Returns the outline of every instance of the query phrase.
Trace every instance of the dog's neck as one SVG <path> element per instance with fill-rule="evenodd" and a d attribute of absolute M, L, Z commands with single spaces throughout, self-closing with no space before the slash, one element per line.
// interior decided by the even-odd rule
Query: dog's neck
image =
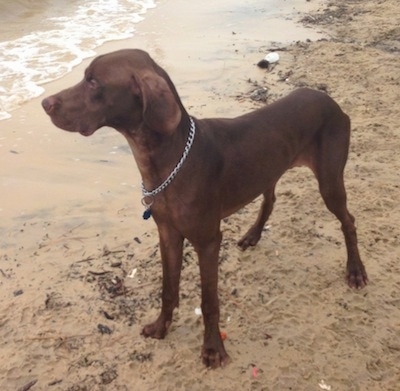
<path fill-rule="evenodd" d="M 170 173 L 166 178 L 159 186 L 154 188 L 150 190 L 146 188 L 143 182 L 141 186 L 142 188 L 142 193 L 144 198 L 149 197 L 153 198 L 168 187 L 179 173 L 187 158 L 194 140 L 196 128 L 194 120 L 190 117 L 190 129 L 185 147 L 184 148 L 182 155 L 179 161 Z"/>
<path fill-rule="evenodd" d="M 187 146 L 189 136 L 191 127 L 191 122 L 189 116 L 185 116 L 181 121 L 175 132 L 171 135 L 165 135 L 148 128 L 144 123 L 136 132 L 123 133 L 129 144 L 142 178 L 144 188 L 148 190 L 155 189 L 162 184 L 175 168 L 182 157 L 183 152 Z"/>

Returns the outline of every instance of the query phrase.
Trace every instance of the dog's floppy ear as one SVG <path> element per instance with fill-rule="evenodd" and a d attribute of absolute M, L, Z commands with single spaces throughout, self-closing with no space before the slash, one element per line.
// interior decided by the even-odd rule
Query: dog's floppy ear
<path fill-rule="evenodd" d="M 172 134 L 179 124 L 182 116 L 181 111 L 175 96 L 171 90 L 166 80 L 156 73 L 151 72 L 146 74 L 139 78 L 135 76 L 133 90 L 135 94 L 140 94 L 143 106 L 143 120 L 148 127 L 155 131 L 168 135 Z"/>

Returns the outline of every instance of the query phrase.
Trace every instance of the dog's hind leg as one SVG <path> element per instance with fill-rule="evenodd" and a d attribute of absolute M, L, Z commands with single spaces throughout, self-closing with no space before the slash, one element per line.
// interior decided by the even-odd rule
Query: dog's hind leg
<path fill-rule="evenodd" d="M 255 246 L 258 242 L 261 237 L 262 231 L 273 209 L 273 206 L 276 199 L 275 194 L 275 186 L 271 188 L 263 194 L 264 198 L 257 218 L 255 222 L 247 232 L 238 242 L 238 246 L 243 250 L 247 249 L 250 246 Z"/>
<path fill-rule="evenodd" d="M 320 192 L 327 207 L 338 219 L 341 223 L 341 228 L 344 235 L 348 257 L 347 261 L 346 276 L 349 286 L 353 288 L 362 288 L 367 284 L 368 280 L 367 274 L 364 266 L 360 258 L 357 241 L 357 237 L 354 218 L 347 209 L 347 199 L 343 175 L 345 165 L 347 160 L 350 130 L 350 125 L 347 116 L 341 116 L 346 121 L 340 121 L 340 126 L 333 127 L 324 129 L 321 137 L 315 162 L 315 167 L 312 168 L 318 180 Z"/>

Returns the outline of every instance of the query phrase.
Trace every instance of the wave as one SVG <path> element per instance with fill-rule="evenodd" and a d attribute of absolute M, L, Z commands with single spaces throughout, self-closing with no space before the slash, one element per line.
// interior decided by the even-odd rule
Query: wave
<path fill-rule="evenodd" d="M 95 49 L 106 42 L 116 40 L 125 39 L 133 36 L 135 31 L 135 25 L 142 20 L 147 10 L 156 6 L 155 1 L 151 0 L 118 0 L 64 1 L 66 0 L 36 2 L 28 0 L 19 0 L 12 3 L 0 1 L 0 74 L 2 78 L 0 86 L 0 120 L 11 117 L 11 112 L 22 105 L 26 101 L 36 97 L 43 93 L 43 84 L 63 76 L 84 59 L 95 55 Z"/>

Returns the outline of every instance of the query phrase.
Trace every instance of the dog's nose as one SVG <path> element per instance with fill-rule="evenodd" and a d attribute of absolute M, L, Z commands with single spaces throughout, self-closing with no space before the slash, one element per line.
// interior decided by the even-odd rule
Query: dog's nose
<path fill-rule="evenodd" d="M 56 100 L 55 98 L 51 96 L 52 97 L 48 97 L 42 100 L 42 106 L 44 110 L 45 110 L 47 114 L 51 114 L 54 110 L 56 105 Z"/>

